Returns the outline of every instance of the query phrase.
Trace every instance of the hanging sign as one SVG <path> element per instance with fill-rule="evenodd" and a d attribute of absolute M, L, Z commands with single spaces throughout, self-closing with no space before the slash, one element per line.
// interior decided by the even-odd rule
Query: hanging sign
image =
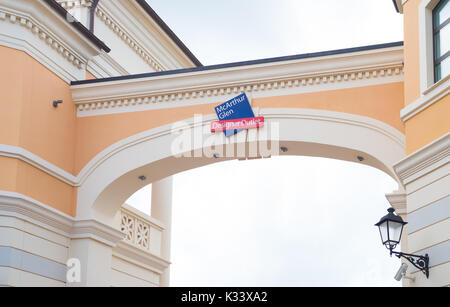
<path fill-rule="evenodd" d="M 263 127 L 264 123 L 264 117 L 255 117 L 246 94 L 243 93 L 214 108 L 219 120 L 211 123 L 211 132 L 224 131 L 226 136 L 231 136 L 244 129 Z"/>

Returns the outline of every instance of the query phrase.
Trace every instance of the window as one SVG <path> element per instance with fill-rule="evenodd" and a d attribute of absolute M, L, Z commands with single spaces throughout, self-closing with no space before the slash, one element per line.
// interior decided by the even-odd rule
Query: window
<path fill-rule="evenodd" d="M 434 59 L 434 81 L 436 82 L 440 80 L 448 75 L 450 71 L 450 3 L 449 5 L 450 0 L 441 0 L 438 4 L 433 11 L 433 25 Z"/>

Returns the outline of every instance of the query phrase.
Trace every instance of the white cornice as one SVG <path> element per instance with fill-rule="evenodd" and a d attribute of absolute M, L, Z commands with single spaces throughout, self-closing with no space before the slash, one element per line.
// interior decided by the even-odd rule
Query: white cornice
<path fill-rule="evenodd" d="M 89 220 L 75 220 L 72 227 L 70 237 L 73 239 L 80 239 L 89 238 L 97 241 L 109 246 L 113 247 L 126 236 L 119 230 L 93 219 Z"/>
<path fill-rule="evenodd" d="M 61 6 L 67 10 L 78 7 L 84 7 L 91 8 L 92 6 L 93 0 L 56 0 Z"/>
<path fill-rule="evenodd" d="M 88 63 L 87 70 L 97 78 L 103 78 L 119 76 L 129 75 L 129 72 L 118 63 L 108 54 L 102 51 L 102 53 L 92 59 Z"/>
<path fill-rule="evenodd" d="M 0 216 L 9 216 L 21 219 L 33 223 L 71 239 L 78 239 L 89 238 L 111 246 L 115 246 L 117 242 L 121 241 L 124 237 L 123 233 L 117 229 L 93 219 L 85 220 L 79 220 L 50 207 L 32 198 L 19 193 L 4 191 L 0 191 Z"/>
<path fill-rule="evenodd" d="M 80 220 L 72 217 L 46 205 L 34 199 L 19 193 L 4 191 L 0 191 L 0 216 L 8 216 L 18 218 L 33 223 L 71 239 L 78 239 L 89 238 L 113 247 L 124 238 L 124 234 L 117 229 L 93 219 L 85 220 Z"/>
<path fill-rule="evenodd" d="M 388 201 L 395 210 L 396 210 L 397 214 L 405 215 L 407 213 L 406 208 L 406 193 L 403 191 L 396 191 L 396 192 L 385 194 L 385 196 Z"/>
<path fill-rule="evenodd" d="M 130 244 L 125 243 L 124 241 L 119 241 L 113 250 L 113 256 L 120 258 L 140 266 L 142 266 L 155 272 L 161 275 L 167 267 L 168 268 L 171 263 L 164 259 L 155 255 L 145 251 Z"/>
<path fill-rule="evenodd" d="M 100 52 L 98 48 L 52 9 L 42 1 L 9 0 L 5 0 L 0 3 L 0 44 L 12 48 L 24 51 L 56 74 L 66 82 L 85 79 L 85 71 L 88 60 Z"/>
<path fill-rule="evenodd" d="M 0 191 L 0 215 L 5 216 L 10 216 L 29 221 L 40 226 L 48 229 L 64 236 L 69 237 L 74 220 L 74 218 L 46 205 L 27 196 L 14 192 Z"/>
<path fill-rule="evenodd" d="M 129 47 L 134 50 L 136 54 L 140 57 L 151 67 L 156 71 L 161 71 L 168 69 L 161 64 L 160 64 L 158 60 L 153 57 L 151 53 L 148 49 L 143 47 L 141 43 L 136 39 L 136 35 L 128 33 L 129 30 L 118 21 L 114 18 L 111 15 L 103 2 L 99 2 L 99 5 L 96 10 L 96 14 L 99 19 L 104 23 L 116 34 L 118 38 L 125 42 Z"/>
<path fill-rule="evenodd" d="M 294 60 L 228 67 L 175 74 L 164 74 L 143 78 L 129 79 L 72 86 L 72 96 L 78 110 L 78 116 L 92 116 L 96 115 L 138 111 L 212 103 L 219 101 L 224 101 L 244 91 L 252 94 L 254 98 L 295 94 L 373 85 L 403 81 L 403 47 L 392 47 L 384 49 L 373 50 Z"/>
<path fill-rule="evenodd" d="M 432 171 L 445 165 L 450 162 L 450 132 L 441 137 L 411 154 L 394 165 L 394 170 L 404 185 L 405 185 L 419 178 Z"/>
<path fill-rule="evenodd" d="M 413 117 L 417 114 L 439 101 L 443 98 L 450 93 L 450 75 L 447 75 L 445 78 L 436 83 L 426 90 L 422 96 L 418 99 L 401 110 L 400 116 L 403 122 L 405 122 Z"/>

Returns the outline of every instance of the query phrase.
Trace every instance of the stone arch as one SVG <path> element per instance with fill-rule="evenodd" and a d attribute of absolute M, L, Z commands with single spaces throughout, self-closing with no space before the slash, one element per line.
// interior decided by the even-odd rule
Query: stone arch
<path fill-rule="evenodd" d="M 130 195 L 147 184 L 186 170 L 226 160 L 239 158 L 244 159 L 249 156 L 228 157 L 221 155 L 212 158 L 213 149 L 222 148 L 224 153 L 232 147 L 237 151 L 239 147 L 244 148 L 247 156 L 250 144 L 261 144 L 268 139 L 272 154 L 282 154 L 325 157 L 361 163 L 380 169 L 399 182 L 391 166 L 405 156 L 405 146 L 404 135 L 394 128 L 378 120 L 358 115 L 321 110 L 290 108 L 266 109 L 257 110 L 266 120 L 265 135 L 263 129 L 243 131 L 230 139 L 226 139 L 221 134 L 214 136 L 217 147 L 210 146 L 211 141 L 193 142 L 190 151 L 183 152 L 184 156 L 189 152 L 191 157 L 176 157 L 173 147 L 181 133 L 200 136 L 206 139 L 210 138 L 209 123 L 216 118 L 213 114 L 151 129 L 119 141 L 102 151 L 83 168 L 79 176 L 77 216 L 81 218 L 95 218 L 108 223 L 114 222 L 121 206 Z M 287 147 L 289 152 L 284 153 L 279 150 L 280 146 Z M 142 174 L 148 179 L 144 182 L 138 179 Z M 364 161 L 358 161 L 357 156 L 363 157 Z"/>

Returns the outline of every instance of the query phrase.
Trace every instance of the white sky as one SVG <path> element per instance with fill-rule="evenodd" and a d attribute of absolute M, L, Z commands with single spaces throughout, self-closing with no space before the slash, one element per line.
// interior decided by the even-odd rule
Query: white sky
<path fill-rule="evenodd" d="M 379 170 L 355 163 L 312 157 L 274 157 L 265 160 L 223 162 L 177 174 L 174 178 L 171 285 L 176 286 L 401 286 L 393 278 L 400 264 L 398 258 L 390 258 L 388 252 L 381 244 L 378 231 L 373 225 L 384 215 L 389 204 L 383 195 L 397 189 L 395 181 Z M 396 13 L 391 0 L 179 0 L 147 0 L 151 6 L 204 65 L 346 48 L 403 40 L 402 15 Z M 130 204 L 148 213 L 151 190 L 145 187 L 129 200 Z M 219 174 L 224 182 L 218 185 L 212 179 Z"/>

